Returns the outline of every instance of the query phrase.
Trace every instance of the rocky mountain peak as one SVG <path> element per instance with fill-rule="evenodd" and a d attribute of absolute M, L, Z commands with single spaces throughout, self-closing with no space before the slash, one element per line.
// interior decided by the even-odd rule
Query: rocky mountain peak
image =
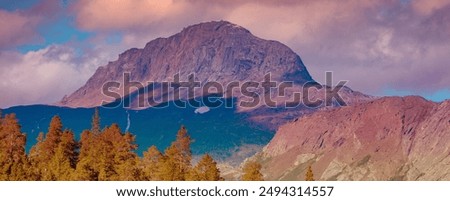
<path fill-rule="evenodd" d="M 303 83 L 313 80 L 299 56 L 285 45 L 275 41 L 265 40 L 252 35 L 248 30 L 240 26 L 224 21 L 212 21 L 186 27 L 180 32 L 167 38 L 158 38 L 147 43 L 143 49 L 135 48 L 130 49 L 119 55 L 118 60 L 110 62 L 106 65 L 97 69 L 95 73 L 84 86 L 62 100 L 59 105 L 74 107 L 91 107 L 100 106 L 105 95 L 101 93 L 102 85 L 107 82 L 113 81 L 122 82 L 124 73 L 130 73 L 130 80 L 142 83 L 168 81 L 178 72 L 181 78 L 193 73 L 198 81 L 204 82 L 213 80 L 225 84 L 234 81 L 262 81 L 265 74 L 271 73 L 273 81 L 292 81 L 296 83 Z M 125 97 L 130 94 L 120 94 Z"/>
<path fill-rule="evenodd" d="M 251 35 L 250 31 L 238 25 L 231 23 L 227 21 L 214 21 L 210 22 L 207 22 L 189 26 L 183 29 L 180 33 L 180 34 L 185 36 L 187 37 L 204 36 L 206 37 L 210 35 L 216 36 L 221 35 Z"/>

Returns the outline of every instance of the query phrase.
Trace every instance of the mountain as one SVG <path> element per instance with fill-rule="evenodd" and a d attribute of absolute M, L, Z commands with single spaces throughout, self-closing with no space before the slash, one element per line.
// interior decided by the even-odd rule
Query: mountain
<path fill-rule="evenodd" d="M 316 112 L 286 124 L 280 127 L 271 141 L 258 156 L 263 164 L 263 169 L 268 180 L 303 180 L 307 166 L 311 165 L 317 180 L 450 180 L 450 100 L 440 103 L 435 103 L 419 97 L 385 97 L 359 104 Z"/>
<path fill-rule="evenodd" d="M 167 38 L 159 38 L 147 43 L 143 49 L 132 48 L 119 55 L 118 59 L 98 68 L 94 75 L 79 89 L 70 95 L 63 98 L 57 105 L 67 107 L 95 107 L 107 103 L 117 106 L 121 103 L 133 109 L 144 109 L 170 100 L 189 99 L 214 94 L 222 94 L 224 98 L 236 98 L 238 103 L 251 100 L 255 94 L 248 95 L 239 90 L 227 88 L 230 83 L 239 82 L 242 87 L 244 82 L 261 82 L 269 72 L 272 80 L 278 84 L 283 81 L 293 82 L 293 86 L 286 89 L 284 98 L 278 95 L 276 90 L 267 93 L 258 88 L 255 92 L 259 94 L 270 94 L 278 104 L 267 107 L 262 100 L 251 107 L 243 107 L 239 104 L 232 103 L 232 107 L 237 107 L 236 111 L 248 113 L 250 121 L 263 127 L 274 130 L 280 125 L 289 121 L 301 115 L 313 112 L 319 107 L 307 107 L 303 103 L 293 108 L 285 108 L 281 102 L 295 98 L 294 91 L 303 91 L 303 86 L 306 82 L 311 86 L 315 86 L 318 90 L 311 90 L 310 97 L 324 99 L 327 88 L 315 82 L 307 70 L 300 57 L 288 47 L 276 41 L 266 40 L 256 37 L 244 28 L 226 21 L 217 21 L 197 24 L 184 28 L 181 32 Z M 203 84 L 213 81 L 221 84 L 222 88 L 210 93 L 203 93 L 202 89 L 195 91 L 191 96 L 185 91 L 181 91 L 180 96 L 173 96 L 175 90 L 163 91 L 164 81 L 174 81 L 176 73 L 179 75 L 181 81 L 187 81 L 191 74 L 195 74 L 195 80 Z M 344 86 L 338 93 L 349 104 L 371 100 L 372 97 L 354 91 Z M 101 91 L 104 84 L 112 81 L 120 83 L 120 87 L 114 88 L 115 97 L 107 96 Z M 126 72 L 130 82 L 138 82 L 142 84 L 128 84 L 124 80 Z M 340 106 L 334 102 L 334 106 Z"/>
<path fill-rule="evenodd" d="M 235 81 L 258 81 L 263 80 L 265 74 L 270 72 L 274 81 L 290 80 L 298 83 L 302 83 L 313 80 L 299 56 L 286 46 L 278 42 L 261 39 L 253 35 L 247 30 L 237 25 L 224 21 L 202 23 L 185 28 L 181 32 L 167 38 L 159 38 L 147 43 L 143 49 L 132 48 L 119 55 L 118 60 L 111 62 L 104 66 L 99 67 L 93 76 L 88 80 L 86 84 L 72 94 L 64 98 L 59 104 L 63 106 L 74 107 L 93 107 L 101 105 L 103 100 L 108 99 L 101 92 L 103 84 L 110 81 L 116 81 L 123 83 L 123 73 L 130 72 L 130 80 L 143 83 L 152 82 L 162 82 L 172 79 L 178 72 L 181 79 L 186 79 L 190 73 L 194 73 L 197 80 L 203 83 L 207 81 L 216 81 L 222 84 L 226 84 Z M 119 89 L 120 96 L 126 96 L 131 94 L 124 94 Z"/>
<path fill-rule="evenodd" d="M 251 107 L 241 107 L 239 103 L 255 96 L 267 94 L 258 87 L 257 94 L 248 95 L 241 91 L 226 88 L 230 83 L 238 82 L 241 86 L 249 82 L 262 82 L 269 73 L 271 81 L 279 83 L 283 81 L 293 82 L 293 86 L 284 90 L 286 96 L 277 96 L 277 90 L 268 93 L 276 100 L 286 100 L 295 96 L 294 92 L 303 92 L 303 84 L 314 87 L 310 94 L 311 99 L 325 99 L 328 87 L 316 83 L 307 70 L 300 57 L 287 46 L 276 41 L 266 40 L 256 37 L 244 28 L 226 21 L 217 21 L 197 24 L 184 28 L 181 32 L 167 38 L 160 38 L 150 41 L 142 49 L 132 48 L 119 55 L 118 59 L 98 68 L 92 77 L 80 88 L 73 93 L 65 97 L 55 106 L 44 106 L 40 105 L 8 108 L 4 113 L 16 113 L 22 126 L 28 137 L 27 150 L 33 145 L 39 132 L 46 132 L 49 121 L 53 115 L 60 115 L 65 125 L 76 133 L 78 138 L 83 129 L 89 129 L 93 107 L 101 106 L 101 116 L 105 126 L 115 122 L 119 124 L 123 130 L 128 130 L 135 134 L 140 153 L 152 144 L 164 149 L 173 139 L 177 129 L 184 123 L 195 140 L 193 147 L 194 154 L 210 153 L 221 158 L 231 157 L 235 164 L 258 151 L 269 142 L 278 126 L 302 115 L 310 113 L 325 107 L 309 107 L 303 104 L 287 108 L 283 104 L 268 106 L 262 101 Z M 165 82 L 175 80 L 175 75 L 179 75 L 181 81 L 187 81 L 191 73 L 195 76 L 194 80 L 204 84 L 214 81 L 225 88 L 208 93 L 195 92 L 193 97 L 189 96 L 186 91 L 181 91 L 179 98 L 173 95 L 164 100 L 165 95 L 174 93 L 174 88 L 163 92 Z M 339 93 L 348 105 L 373 99 L 370 97 L 344 86 Z M 204 100 L 218 94 L 224 96 L 218 98 L 223 104 L 219 106 L 203 102 L 182 107 L 176 104 L 188 99 L 190 104 L 194 98 Z M 119 97 L 112 98 L 102 91 L 105 84 L 115 82 L 120 85 L 109 92 L 119 93 Z M 203 114 L 195 113 L 196 109 L 208 107 L 209 112 Z M 332 102 L 332 106 L 340 106 L 336 102 Z M 126 101 L 119 105 L 122 97 Z M 156 102 L 147 102 L 154 98 Z M 128 76 L 129 81 L 123 80 Z"/>

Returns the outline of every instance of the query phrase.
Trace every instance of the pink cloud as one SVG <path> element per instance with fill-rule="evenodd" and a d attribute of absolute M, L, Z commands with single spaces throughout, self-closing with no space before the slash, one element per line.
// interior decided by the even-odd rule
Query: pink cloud
<path fill-rule="evenodd" d="M 177 3 L 174 1 L 168 0 L 154 1 L 150 0 L 134 1 L 117 1 L 101 0 L 97 1 L 81 0 L 74 4 L 72 8 L 77 14 L 77 23 L 80 28 L 87 30 L 121 30 L 127 28 L 131 28 L 144 27 L 160 21 L 165 17 L 181 12 L 183 9 L 183 3 Z"/>
<path fill-rule="evenodd" d="M 79 88 L 95 71 L 97 67 L 104 64 L 116 55 L 111 55 L 107 50 L 115 48 L 112 46 L 106 46 L 99 44 L 88 54 L 79 56 L 75 49 L 67 45 L 52 45 L 45 48 L 34 51 L 30 51 L 24 54 L 13 51 L 4 51 L 0 52 L 0 108 L 10 107 L 16 105 L 43 104 L 51 104 L 60 100 L 63 96 L 72 92 Z"/>
<path fill-rule="evenodd" d="M 52 46 L 36 51 L 31 51 L 25 54 L 21 54 L 16 52 L 4 52 L 0 53 L 0 81 L 0 92 L 1 96 L 0 101 L 0 108 L 15 105 L 45 103 L 50 103 L 57 100 L 64 95 L 66 90 L 75 90 L 80 81 L 78 75 L 79 73 L 74 63 L 72 63 L 73 55 L 73 51 L 68 48 L 56 46 Z M 70 77 L 72 79 L 66 79 Z"/>
<path fill-rule="evenodd" d="M 98 33 L 94 38 L 89 39 L 89 43 L 94 45 L 86 50 L 82 58 L 76 55 L 73 48 L 84 45 L 71 43 L 51 46 L 24 54 L 8 51 L 0 52 L 0 95 L 0 108 L 16 104 L 52 103 L 81 86 L 99 66 L 116 59 L 119 53 L 131 47 L 142 47 L 153 38 L 169 36 L 180 31 L 183 27 L 205 21 L 224 19 L 243 26 L 259 37 L 283 42 L 299 54 L 316 80 L 323 82 L 324 71 L 334 71 L 335 79 L 348 80 L 352 88 L 371 94 L 379 95 L 386 88 L 411 91 L 424 95 L 443 89 L 450 90 L 450 71 L 448 53 L 450 49 L 450 2 L 443 0 L 420 0 L 401 2 L 396 0 L 364 1 L 351 0 L 343 1 L 318 0 L 314 1 L 299 0 L 273 1 L 238 1 L 230 0 L 210 1 L 206 0 L 116 1 L 101 0 L 97 1 L 80 0 L 70 4 L 70 14 L 74 15 L 79 28 Z M 58 0 L 46 0 L 27 10 L 15 11 L 0 10 L 0 48 L 6 48 L 39 40 L 36 31 L 38 27 L 50 22 L 65 11 Z M 118 44 L 104 44 L 104 37 L 117 30 L 123 34 L 123 40 Z M 76 79 L 63 81 L 59 75 Z"/>
<path fill-rule="evenodd" d="M 9 11 L 0 9 L 0 49 L 4 49 L 13 47 L 24 44 L 37 43 L 41 38 L 37 30 L 39 26 L 50 22 L 56 18 L 62 11 L 60 10 L 61 6 L 58 0 L 43 0 L 38 3 L 30 8 L 25 10 L 21 10 Z"/>
<path fill-rule="evenodd" d="M 349 80 L 352 87 L 367 93 L 380 94 L 387 87 L 392 87 L 400 90 L 431 91 L 450 87 L 450 80 L 443 76 L 449 74 L 449 60 L 447 55 L 450 50 L 450 3 L 446 0 L 419 0 L 402 2 L 397 0 L 365 1 L 352 0 L 342 1 L 319 0 L 315 1 L 208 1 L 202 0 L 180 1 L 142 1 L 136 4 L 120 1 L 99 1 L 95 2 L 84 0 L 78 2 L 74 9 L 78 23 L 81 28 L 103 32 L 114 30 L 121 30 L 125 33 L 123 43 L 140 47 L 152 39 L 161 36 L 168 36 L 179 31 L 183 27 L 200 22 L 222 19 L 228 20 L 247 28 L 256 35 L 263 38 L 277 40 L 286 44 L 299 54 L 305 62 L 309 70 L 318 81 L 323 81 L 323 71 L 334 71 L 337 79 Z"/>
<path fill-rule="evenodd" d="M 5 48 L 10 47 L 16 45 L 23 44 L 32 41 L 37 38 L 36 28 L 38 24 L 39 19 L 34 18 L 17 11 L 13 12 L 6 11 L 4 10 L 0 10 L 0 26 L 0 48 Z"/>
<path fill-rule="evenodd" d="M 431 14 L 437 10 L 441 9 L 449 5 L 450 5 L 450 1 L 446 0 L 416 0 L 412 2 L 413 7 L 416 12 L 423 15 L 427 15 Z"/>

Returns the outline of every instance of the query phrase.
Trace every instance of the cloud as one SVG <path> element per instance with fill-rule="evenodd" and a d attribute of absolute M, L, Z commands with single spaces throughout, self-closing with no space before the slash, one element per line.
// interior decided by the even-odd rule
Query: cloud
<path fill-rule="evenodd" d="M 450 81 L 446 76 L 450 74 L 448 54 L 450 50 L 450 2 L 445 0 L 383 0 L 377 1 L 361 0 L 332 1 L 326 0 L 246 1 L 225 0 L 213 1 L 202 0 L 120 1 L 101 0 L 97 1 L 80 0 L 70 4 L 69 12 L 64 15 L 73 15 L 78 28 L 96 34 L 84 43 L 92 44 L 88 48 L 82 47 L 84 56 L 77 55 L 75 50 L 84 45 L 75 41 L 67 44 L 53 46 L 25 54 L 13 52 L 0 52 L 1 73 L 0 78 L 10 83 L 2 82 L 2 94 L 17 95 L 6 104 L 4 100 L 0 105 L 37 103 L 42 102 L 47 103 L 58 100 L 65 94 L 69 93 L 81 86 L 97 67 L 117 58 L 118 53 L 132 47 L 142 47 L 151 40 L 158 37 L 166 37 L 178 32 L 184 27 L 201 22 L 224 19 L 245 27 L 258 37 L 279 41 L 286 44 L 299 54 L 315 79 L 323 83 L 324 71 L 333 71 L 336 79 L 349 81 L 350 87 L 369 94 L 382 95 L 388 89 L 400 91 L 408 91 L 425 96 L 440 91 L 449 91 Z M 8 24 L 15 20 L 17 28 L 9 30 L 0 29 L 0 48 L 29 42 L 33 38 L 41 20 L 36 22 L 29 16 L 42 16 L 43 10 L 54 8 L 48 4 L 41 3 L 39 7 L 26 11 L 0 11 L 2 22 L 2 27 L 14 26 Z M 113 34 L 121 36 L 116 44 L 105 43 L 105 38 Z M 75 81 L 62 80 L 52 72 L 70 77 Z M 5 91 L 4 87 L 13 87 L 13 83 L 19 83 L 16 91 Z M 37 78 L 43 71 L 50 71 L 48 75 Z M 39 80 L 36 85 L 28 84 L 33 80 Z M 26 97 L 27 93 L 31 94 L 28 101 Z M 62 55 L 68 55 L 65 61 Z M 6 68 L 14 69 L 7 72 Z"/>
<path fill-rule="evenodd" d="M 125 1 L 93 1 L 81 0 L 71 9 L 77 15 L 77 23 L 81 28 L 102 33 L 121 30 L 123 34 L 123 47 L 141 47 L 153 38 L 174 34 L 186 26 L 204 21 L 224 19 L 247 28 L 259 37 L 281 41 L 299 53 L 314 77 L 319 81 L 323 81 L 324 71 L 334 71 L 336 79 L 349 80 L 352 87 L 367 93 L 380 94 L 389 86 L 400 90 L 432 91 L 450 86 L 450 82 L 441 75 L 448 72 L 448 58 L 441 53 L 449 52 L 450 34 L 449 12 L 447 1 L 413 1 L 406 3 L 394 0 L 370 1 L 331 1 L 327 0 L 307 1 L 247 1 L 243 3 L 236 1 L 206 1 L 202 0 L 180 1 L 141 1 L 135 4 Z"/>
<path fill-rule="evenodd" d="M 414 10 L 420 14 L 425 15 L 429 15 L 433 13 L 435 11 L 443 8 L 449 5 L 450 5 L 450 1 L 446 0 L 416 0 L 412 2 L 412 3 Z"/>
<path fill-rule="evenodd" d="M 9 48 L 13 48 L 20 45 L 34 43 L 42 42 L 42 38 L 39 34 L 38 30 L 40 26 L 50 23 L 57 18 L 57 16 L 64 12 L 61 5 L 58 0 L 43 0 L 25 10 L 20 10 L 8 11 L 0 8 L 0 48 L 5 50 Z"/>
<path fill-rule="evenodd" d="M 4 51 L 0 53 L 0 108 L 3 108 L 15 105 L 42 104 L 47 104 L 54 103 L 59 100 L 65 95 L 75 90 L 91 76 L 99 64 L 106 62 L 101 56 L 110 58 L 110 55 L 99 54 L 94 57 L 79 56 L 73 48 L 67 46 L 57 45 L 53 45 L 36 51 L 31 51 L 25 54 L 11 51 Z"/>
<path fill-rule="evenodd" d="M 150 0 L 134 1 L 119 1 L 101 0 L 97 1 L 83 0 L 79 0 L 72 8 L 77 14 L 77 22 L 80 28 L 87 30 L 122 30 L 128 28 L 146 27 L 147 26 L 160 21 L 165 17 L 182 12 L 182 4 L 169 0 L 154 1 Z"/>
<path fill-rule="evenodd" d="M 17 11 L 13 12 L 6 11 L 4 10 L 0 10 L 0 26 L 0 48 L 6 48 L 22 44 L 35 40 L 37 37 L 36 28 L 38 24 L 39 20 L 35 18 L 27 16 Z"/>
<path fill-rule="evenodd" d="M 450 73 L 449 64 L 450 60 L 445 54 L 450 51 L 450 8 L 446 7 L 439 9 L 428 15 L 418 14 L 412 5 L 403 5 L 399 2 L 392 2 L 388 4 L 384 3 L 361 8 L 354 11 L 354 15 L 346 19 L 338 20 L 333 20 L 333 24 L 320 27 L 314 37 L 309 37 L 307 41 L 302 39 L 303 35 L 298 35 L 287 43 L 301 54 L 314 77 L 323 82 L 323 71 L 332 70 L 335 74 L 335 78 L 348 80 L 352 88 L 371 94 L 381 95 L 386 88 L 411 91 L 420 95 L 426 95 L 438 90 L 450 88 L 450 80 L 445 77 Z"/>

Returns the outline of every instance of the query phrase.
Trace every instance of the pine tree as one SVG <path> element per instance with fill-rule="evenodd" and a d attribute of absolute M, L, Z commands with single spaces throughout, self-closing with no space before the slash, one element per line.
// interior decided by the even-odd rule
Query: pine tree
<path fill-rule="evenodd" d="M 179 163 L 175 159 L 178 154 L 179 156 L 179 151 L 176 146 L 171 146 L 166 149 L 162 158 L 158 165 L 158 167 L 157 176 L 158 180 L 167 181 L 180 181 L 184 180 L 184 174 L 180 168 L 180 167 Z"/>
<path fill-rule="evenodd" d="M 97 178 L 95 174 L 94 169 L 92 166 L 94 155 L 92 152 L 93 138 L 92 132 L 88 130 L 86 130 L 81 133 L 81 135 L 79 144 L 80 148 L 80 152 L 78 156 L 78 160 L 76 166 L 75 172 L 73 176 L 73 180 L 86 181 L 93 181 L 97 180 Z"/>
<path fill-rule="evenodd" d="M 105 143 L 109 145 L 107 149 L 112 149 L 108 142 L 105 142 L 102 137 L 103 133 L 100 128 L 100 118 L 98 108 L 96 108 L 93 115 L 91 124 L 92 126 L 90 130 L 86 130 L 82 132 L 79 145 L 80 147 L 80 151 L 74 177 L 75 180 L 87 181 L 91 181 L 106 180 L 107 178 L 105 171 L 110 168 L 105 158 L 108 153 L 106 153 L 114 150 L 105 150 L 103 147 Z M 102 176 L 99 175 L 102 170 Z"/>
<path fill-rule="evenodd" d="M 92 118 L 92 125 L 91 132 L 95 135 L 99 135 L 101 131 L 100 120 L 99 112 L 98 108 L 95 108 L 94 114 Z"/>
<path fill-rule="evenodd" d="M 29 166 L 28 163 L 26 153 L 25 154 L 26 135 L 21 132 L 21 127 L 18 122 L 14 114 L 6 115 L 4 119 L 0 117 L 0 180 L 8 180 L 12 181 L 27 180 L 28 176 L 27 170 Z"/>
<path fill-rule="evenodd" d="M 61 141 L 58 145 L 58 147 L 55 154 L 52 158 L 49 164 L 49 169 L 52 173 L 52 177 L 56 180 L 60 181 L 64 181 L 71 180 L 75 169 L 77 158 L 77 144 L 74 139 L 74 134 L 69 129 L 63 132 L 61 137 Z"/>
<path fill-rule="evenodd" d="M 41 132 L 38 135 L 37 139 L 36 137 L 37 142 L 31 149 L 29 155 L 30 168 L 29 169 L 30 180 L 39 181 L 41 180 L 41 157 L 39 156 L 43 155 L 42 144 L 44 140 L 44 134 L 45 133 Z"/>
<path fill-rule="evenodd" d="M 116 180 L 118 174 L 115 172 L 114 165 L 115 161 L 114 160 L 114 155 L 113 143 L 118 140 L 121 136 L 120 131 L 117 131 L 116 126 L 113 127 L 108 127 L 103 130 L 99 137 L 94 146 L 95 151 L 97 155 L 97 158 L 95 162 L 98 173 L 98 180 L 103 181 Z"/>
<path fill-rule="evenodd" d="M 175 146 L 178 153 L 173 155 L 176 164 L 178 168 L 178 172 L 181 178 L 181 180 L 184 180 L 187 173 L 191 167 L 192 152 L 191 151 L 190 145 L 192 141 L 189 135 L 188 134 L 187 129 L 183 126 L 182 125 L 177 134 L 176 139 L 172 146 Z"/>
<path fill-rule="evenodd" d="M 34 146 L 30 152 L 30 158 L 34 175 L 36 179 L 47 181 L 52 181 L 57 180 L 56 176 L 54 173 L 50 164 L 53 159 L 54 158 L 62 138 L 63 132 L 62 130 L 63 126 L 61 120 L 59 116 L 54 116 L 51 121 L 48 131 L 44 138 L 41 134 L 38 138 L 38 143 Z"/>
<path fill-rule="evenodd" d="M 131 133 L 122 134 L 120 129 L 117 124 L 113 124 L 112 126 L 105 128 L 99 136 L 94 136 L 93 141 L 86 153 L 85 148 L 86 144 L 82 142 L 81 146 L 80 160 L 77 165 L 77 171 L 76 175 L 77 179 L 84 180 L 84 179 L 105 181 L 118 180 L 135 180 L 139 178 L 137 165 L 137 155 L 133 152 L 138 146 L 134 144 L 135 138 Z"/>
<path fill-rule="evenodd" d="M 307 171 L 305 175 L 305 180 L 308 181 L 315 181 L 314 178 L 314 177 L 311 165 L 309 166 L 308 167 Z"/>
<path fill-rule="evenodd" d="M 135 152 L 133 152 L 137 149 L 137 145 L 135 143 L 135 136 L 128 132 L 121 137 L 123 138 L 115 145 L 114 150 L 116 150 L 115 161 L 115 168 L 118 175 L 117 180 L 128 181 L 139 180 L 140 174 L 137 164 L 139 160 Z"/>
<path fill-rule="evenodd" d="M 189 173 L 186 178 L 186 180 L 195 181 L 220 181 L 224 179 L 220 176 L 220 172 L 218 168 L 217 169 L 217 164 L 214 160 L 209 154 L 205 154 L 198 163 Z"/>
<path fill-rule="evenodd" d="M 74 177 L 75 180 L 88 181 L 94 181 L 98 180 L 99 172 L 97 167 L 99 163 L 97 159 L 97 153 L 99 152 L 99 148 L 97 142 L 101 133 L 100 124 L 100 120 L 99 111 L 96 107 L 93 115 L 91 124 L 92 126 L 90 130 L 86 130 L 82 132 L 79 145 L 80 147 L 80 151 Z"/>
<path fill-rule="evenodd" d="M 0 181 L 4 181 L 8 180 L 8 176 L 6 172 L 1 167 L 3 167 L 3 165 L 8 159 L 5 148 L 6 148 L 6 143 L 4 143 L 4 139 L 6 138 L 6 134 L 3 133 L 3 123 L 2 112 L 0 108 L 0 168 Z"/>
<path fill-rule="evenodd" d="M 84 130 L 81 135 L 80 138 L 79 147 L 80 145 L 79 160 L 80 160 L 85 157 L 88 157 L 89 155 L 93 155 L 90 152 L 93 148 L 95 142 L 95 138 L 92 132 L 88 130 Z"/>
<path fill-rule="evenodd" d="M 42 156 L 44 161 L 50 161 L 50 160 L 54 155 L 58 146 L 61 141 L 61 139 L 63 132 L 63 126 L 61 120 L 59 116 L 54 116 L 51 121 L 50 124 L 48 131 L 42 144 L 42 147 L 43 151 Z"/>
<path fill-rule="evenodd" d="M 186 176 L 189 171 L 191 167 L 191 163 L 192 153 L 190 147 L 192 141 L 185 127 L 181 125 L 181 127 L 177 134 L 176 139 L 165 151 L 165 158 L 164 156 L 159 172 L 160 180 L 180 181 L 184 181 Z"/>
<path fill-rule="evenodd" d="M 158 150 L 156 146 L 151 146 L 148 150 L 144 152 L 140 164 L 142 171 L 142 180 L 146 180 L 150 181 L 159 180 L 157 170 L 158 172 L 158 167 L 162 161 L 163 156 L 161 152 Z"/>
<path fill-rule="evenodd" d="M 242 181 L 264 181 L 263 176 L 260 171 L 261 171 L 262 165 L 255 161 L 248 161 L 250 162 L 246 162 L 243 168 L 243 174 L 241 178 Z"/>

